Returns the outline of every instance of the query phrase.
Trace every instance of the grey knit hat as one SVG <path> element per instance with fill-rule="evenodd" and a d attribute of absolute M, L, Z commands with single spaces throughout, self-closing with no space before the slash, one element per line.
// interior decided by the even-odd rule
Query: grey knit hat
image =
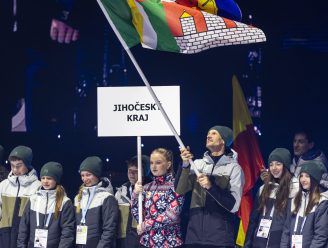
<path fill-rule="evenodd" d="M 100 178 L 102 174 L 102 170 L 103 164 L 102 160 L 99 157 L 95 156 L 90 156 L 92 157 L 87 157 L 87 158 L 83 160 L 80 166 L 79 172 L 81 173 L 83 171 L 88 171 L 95 175 L 96 177 Z"/>
<path fill-rule="evenodd" d="M 327 170 L 325 166 L 322 162 L 318 161 L 311 160 L 304 162 L 301 166 L 301 168 L 300 173 L 304 172 L 308 174 L 313 178 L 319 183 L 324 173 L 327 173 Z"/>
<path fill-rule="evenodd" d="M 41 178 L 44 176 L 48 176 L 54 178 L 57 183 L 60 184 L 63 173 L 63 168 L 61 164 L 60 163 L 51 161 L 52 162 L 48 162 L 42 166 L 44 167 L 41 168 L 40 176 Z"/>
<path fill-rule="evenodd" d="M 270 154 L 268 160 L 268 164 L 269 166 L 272 161 L 276 161 L 281 163 L 289 170 L 290 170 L 291 160 L 291 155 L 288 149 L 282 148 L 275 148 Z"/>
<path fill-rule="evenodd" d="M 14 157 L 15 157 L 22 160 L 27 168 L 30 169 L 32 168 L 32 160 L 33 156 L 32 149 L 26 146 L 16 146 L 11 152 L 9 156 L 9 161 Z"/>
<path fill-rule="evenodd" d="M 229 147 L 232 144 L 233 140 L 233 130 L 232 132 L 231 128 L 224 126 L 220 126 L 216 125 L 218 126 L 214 126 L 208 130 L 216 130 L 220 135 L 224 141 L 225 142 L 225 146 Z"/>

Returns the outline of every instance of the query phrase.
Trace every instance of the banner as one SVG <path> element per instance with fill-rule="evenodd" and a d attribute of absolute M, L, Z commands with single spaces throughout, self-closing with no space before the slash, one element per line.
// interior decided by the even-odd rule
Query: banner
<path fill-rule="evenodd" d="M 107 136 L 173 136 L 172 132 L 163 117 L 158 107 L 152 98 L 146 87 L 141 86 L 139 87 L 100 87 L 97 89 L 98 127 L 98 136 L 102 137 Z M 157 87 L 152 87 L 154 91 L 170 119 L 174 127 L 180 136 L 180 86 L 155 86 Z"/>

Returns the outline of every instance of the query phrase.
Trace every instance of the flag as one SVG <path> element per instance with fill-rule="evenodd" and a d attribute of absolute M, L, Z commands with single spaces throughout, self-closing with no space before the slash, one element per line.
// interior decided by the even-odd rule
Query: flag
<path fill-rule="evenodd" d="M 239 211 L 240 223 L 236 243 L 239 247 L 244 245 L 245 238 L 252 206 L 252 193 L 251 191 L 259 176 L 261 170 L 264 169 L 264 163 L 258 144 L 251 117 L 243 93 L 236 76 L 233 76 L 232 82 L 233 92 L 233 119 L 234 149 L 238 154 L 238 161 L 242 168 L 245 176 L 245 184 L 243 190 L 243 194 Z"/>
<path fill-rule="evenodd" d="M 132 47 L 140 43 L 146 48 L 157 50 L 189 54 L 203 51 L 211 48 L 223 46 L 256 43 L 266 41 L 266 37 L 262 30 L 251 26 L 206 12 L 211 8 L 204 8 L 205 12 L 200 9 L 179 4 L 174 0 L 98 0 L 98 2 L 108 20 L 111 20 L 117 30 L 126 43 L 128 47 Z M 238 16 L 230 5 L 224 9 L 237 18 Z M 215 0 L 199 0 L 196 2 L 213 3 L 219 2 Z M 230 2 L 227 0 L 220 0 L 220 2 Z M 220 14 L 220 10 L 217 5 L 218 10 L 217 13 Z M 186 1 L 180 0 L 181 3 Z"/>

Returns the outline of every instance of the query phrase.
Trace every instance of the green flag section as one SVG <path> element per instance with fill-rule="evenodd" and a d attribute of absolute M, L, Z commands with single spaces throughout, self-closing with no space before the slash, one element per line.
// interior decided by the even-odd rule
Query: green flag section
<path fill-rule="evenodd" d="M 200 52 L 214 47 L 256 43 L 266 41 L 265 33 L 258 28 L 215 15 L 186 6 L 178 4 L 173 0 L 97 0 L 108 20 L 112 22 L 129 48 L 141 43 L 143 47 L 156 50 L 190 54 Z"/>

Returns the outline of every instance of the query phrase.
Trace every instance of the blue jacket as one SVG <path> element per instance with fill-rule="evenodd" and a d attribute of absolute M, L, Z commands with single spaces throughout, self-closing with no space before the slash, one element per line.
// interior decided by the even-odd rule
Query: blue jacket
<path fill-rule="evenodd" d="M 309 214 L 304 218 L 304 212 L 306 208 L 307 204 L 309 200 L 309 195 L 303 192 L 301 206 L 297 216 L 293 212 L 295 206 L 292 200 L 290 210 L 288 213 L 284 227 L 280 248 L 291 248 L 291 240 L 294 233 L 294 229 L 296 221 L 296 218 L 299 214 L 298 222 L 295 234 L 299 235 L 302 234 L 303 236 L 303 240 L 302 242 L 303 248 L 326 248 L 328 240 L 328 192 L 322 192 L 319 204 L 313 208 Z"/>

